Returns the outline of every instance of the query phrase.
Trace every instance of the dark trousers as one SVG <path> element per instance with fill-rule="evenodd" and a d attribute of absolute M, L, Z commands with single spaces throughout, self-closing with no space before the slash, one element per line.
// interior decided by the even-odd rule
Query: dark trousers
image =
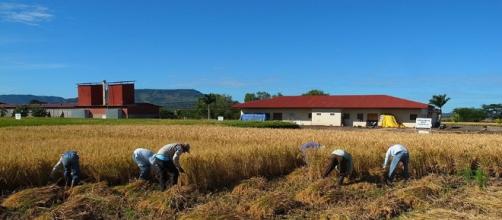
<path fill-rule="evenodd" d="M 348 166 L 346 162 L 342 158 L 342 160 L 339 165 L 339 161 L 336 156 L 332 156 L 324 169 L 324 171 L 322 175 L 323 178 L 327 177 L 338 164 L 339 168 L 339 175 L 337 183 L 338 185 L 342 185 L 343 183 L 344 178 L 349 175 L 348 170 Z"/>
<path fill-rule="evenodd" d="M 66 152 L 68 153 L 64 153 L 63 157 L 63 161 L 62 161 L 64 169 L 64 174 L 65 182 L 66 186 L 74 186 L 78 184 L 80 180 L 79 156 L 74 152 Z"/>
<path fill-rule="evenodd" d="M 157 175 L 159 178 L 159 183 L 162 190 L 166 190 L 166 183 L 168 180 L 166 174 L 170 175 L 169 176 L 169 185 L 176 185 L 178 181 L 179 173 L 178 169 L 177 169 L 172 160 L 161 160 L 157 158 L 156 157 L 153 164 L 154 168 L 154 171 Z"/>

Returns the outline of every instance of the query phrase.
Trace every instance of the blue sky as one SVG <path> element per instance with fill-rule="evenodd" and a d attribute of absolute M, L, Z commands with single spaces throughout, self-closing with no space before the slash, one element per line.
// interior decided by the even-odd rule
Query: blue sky
<path fill-rule="evenodd" d="M 290 0 L 280 1 L 242 0 L 220 1 L 85 1 L 0 1 L 0 94 L 31 94 L 75 97 L 77 82 L 136 80 L 136 87 L 165 89 L 192 88 L 202 91 L 228 94 L 241 102 L 246 92 L 267 91 L 271 93 L 281 92 L 287 95 L 296 95 L 310 89 L 321 89 L 332 94 L 386 94 L 426 102 L 434 94 L 447 93 L 452 99 L 445 110 L 461 106 L 477 107 L 483 103 L 502 103 L 502 1 L 448 1 L 444 0 L 398 1 L 298 1 Z"/>

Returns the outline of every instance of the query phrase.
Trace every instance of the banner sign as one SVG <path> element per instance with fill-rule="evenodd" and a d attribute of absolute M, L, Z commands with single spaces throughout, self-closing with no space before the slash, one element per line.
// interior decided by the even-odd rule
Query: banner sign
<path fill-rule="evenodd" d="M 432 127 L 432 118 L 416 118 L 416 123 L 415 127 L 418 129 L 431 129 Z"/>

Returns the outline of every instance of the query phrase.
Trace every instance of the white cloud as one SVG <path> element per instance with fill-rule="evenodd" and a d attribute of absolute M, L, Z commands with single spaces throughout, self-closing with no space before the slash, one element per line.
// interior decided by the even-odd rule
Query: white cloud
<path fill-rule="evenodd" d="M 50 21 L 53 17 L 48 8 L 44 6 L 36 5 L 32 5 L 17 3 L 0 3 L 0 18 L 4 21 L 10 22 L 21 23 L 29 25 L 33 25 L 35 26 L 41 24 L 39 23 Z"/>

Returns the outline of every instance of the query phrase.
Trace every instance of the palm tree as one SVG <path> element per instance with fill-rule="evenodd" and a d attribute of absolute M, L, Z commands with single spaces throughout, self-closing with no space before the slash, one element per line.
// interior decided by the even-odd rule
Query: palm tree
<path fill-rule="evenodd" d="M 208 121 L 210 118 L 210 104 L 214 103 L 216 100 L 216 96 L 213 94 L 206 94 L 202 97 L 201 98 L 203 103 L 207 105 L 207 107 Z"/>
<path fill-rule="evenodd" d="M 433 95 L 433 97 L 429 100 L 429 104 L 433 105 L 439 108 L 438 121 L 439 125 L 441 123 L 442 111 L 442 107 L 451 99 L 445 94 L 439 95 Z"/>

